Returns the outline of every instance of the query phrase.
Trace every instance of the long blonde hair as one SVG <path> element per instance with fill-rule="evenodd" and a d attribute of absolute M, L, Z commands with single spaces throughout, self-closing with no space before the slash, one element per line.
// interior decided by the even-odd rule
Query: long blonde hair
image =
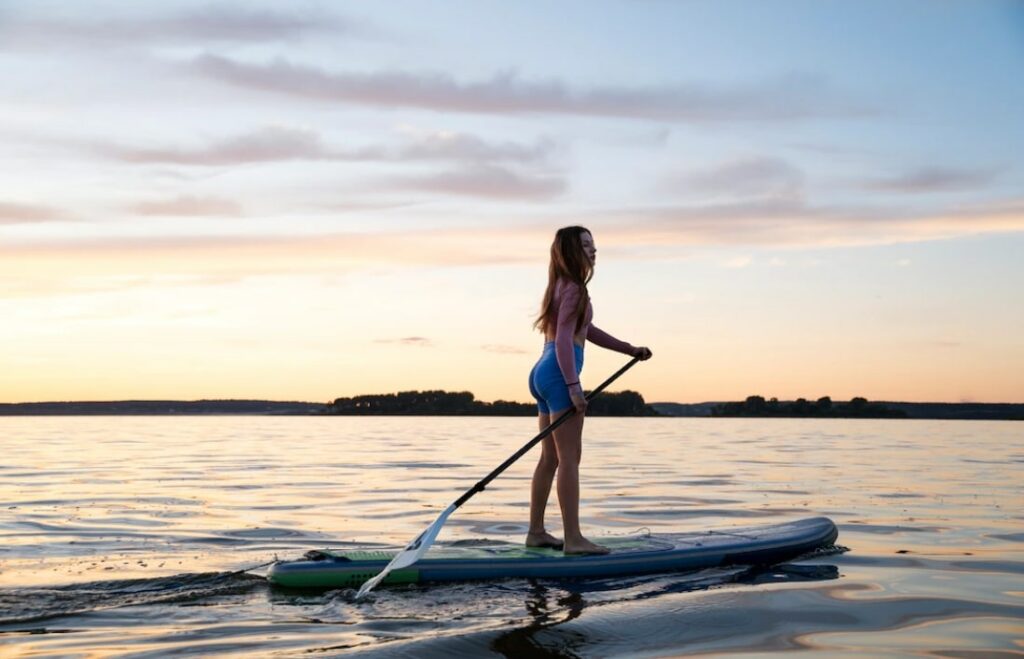
<path fill-rule="evenodd" d="M 575 311 L 577 332 L 581 329 L 589 299 L 587 285 L 593 275 L 593 265 L 584 252 L 581 237 L 583 233 L 591 233 L 583 226 L 568 226 L 558 230 L 550 248 L 550 258 L 548 284 L 542 301 L 540 313 L 533 326 L 546 335 L 554 323 L 557 312 L 555 308 L 555 291 L 558 280 L 563 279 L 577 284 L 580 288 L 581 294 Z"/>

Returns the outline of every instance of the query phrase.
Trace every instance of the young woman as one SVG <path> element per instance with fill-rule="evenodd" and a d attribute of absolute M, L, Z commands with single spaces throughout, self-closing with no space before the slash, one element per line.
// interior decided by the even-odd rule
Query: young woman
<path fill-rule="evenodd" d="M 538 400 L 539 426 L 542 430 L 568 409 L 574 407 L 577 412 L 542 442 L 542 453 L 534 474 L 531 487 L 530 526 L 526 541 L 527 546 L 561 548 L 566 554 L 602 554 L 610 551 L 583 538 L 579 525 L 579 466 L 582 448 L 582 430 L 587 406 L 579 376 L 583 365 L 584 343 L 588 340 L 604 348 L 644 359 L 650 358 L 652 353 L 647 347 L 636 347 L 605 333 L 590 322 L 594 316 L 586 287 L 592 276 L 597 253 L 592 234 L 580 225 L 559 229 L 551 246 L 548 285 L 543 299 L 541 312 L 534 325 L 545 337 L 543 352 L 530 374 L 530 392 Z M 563 521 L 564 543 L 546 532 L 544 522 L 545 508 L 557 470 L 557 493 Z"/>

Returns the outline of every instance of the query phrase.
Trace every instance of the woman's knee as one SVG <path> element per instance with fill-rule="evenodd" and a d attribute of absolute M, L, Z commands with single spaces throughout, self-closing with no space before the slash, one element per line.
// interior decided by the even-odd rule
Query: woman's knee
<path fill-rule="evenodd" d="M 558 455 L 556 446 L 553 437 L 546 437 L 541 444 L 541 463 L 552 468 L 556 468 L 558 464 Z"/>
<path fill-rule="evenodd" d="M 543 471 L 553 473 L 557 470 L 559 462 L 557 455 L 553 452 L 549 453 L 544 451 L 541 455 L 538 466 Z"/>

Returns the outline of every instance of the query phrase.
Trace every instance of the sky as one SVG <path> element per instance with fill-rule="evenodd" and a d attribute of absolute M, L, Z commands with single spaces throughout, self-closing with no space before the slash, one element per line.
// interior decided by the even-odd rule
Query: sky
<path fill-rule="evenodd" d="M 558 227 L 581 223 L 593 232 L 599 255 L 590 290 L 598 327 L 655 353 L 616 383 L 654 401 L 692 402 L 765 397 L 1024 403 L 1024 3 L 994 0 L 517 2 L 61 2 L 0 0 L 0 401 L 241 398 L 313 401 L 414 389 L 470 390 L 480 399 L 530 401 L 526 377 L 544 341 L 531 327 L 546 284 L 549 243 Z M 629 358 L 589 345 L 582 384 L 594 387 Z"/>

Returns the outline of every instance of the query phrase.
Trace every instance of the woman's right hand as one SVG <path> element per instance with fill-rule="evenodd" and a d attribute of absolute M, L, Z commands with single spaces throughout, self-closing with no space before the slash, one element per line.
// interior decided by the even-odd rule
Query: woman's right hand
<path fill-rule="evenodd" d="M 587 403 L 581 384 L 573 384 L 568 387 L 569 395 L 577 413 L 581 414 L 585 414 L 587 407 Z"/>
<path fill-rule="evenodd" d="M 632 356 L 638 358 L 643 361 L 651 358 L 653 354 L 649 348 L 645 347 L 633 347 L 631 353 Z"/>

